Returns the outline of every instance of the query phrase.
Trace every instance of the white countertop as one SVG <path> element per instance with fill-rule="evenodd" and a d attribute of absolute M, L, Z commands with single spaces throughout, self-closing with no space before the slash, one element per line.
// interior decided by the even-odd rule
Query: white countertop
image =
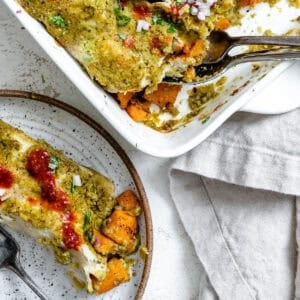
<path fill-rule="evenodd" d="M 154 232 L 154 248 L 152 268 L 144 299 L 149 300 L 171 299 L 176 300 L 195 299 L 198 292 L 200 278 L 199 265 L 192 245 L 184 230 L 169 193 L 167 171 L 171 160 L 155 158 L 144 154 L 138 151 L 121 138 L 93 108 L 89 102 L 85 100 L 76 88 L 51 61 L 39 46 L 21 26 L 4 5 L 0 2 L 0 88 L 15 89 L 32 91 L 54 97 L 74 106 L 92 117 L 111 133 L 123 147 L 135 165 L 143 181 L 149 200 L 152 213 Z M 267 97 L 273 89 L 269 88 L 263 91 L 262 98 Z"/>

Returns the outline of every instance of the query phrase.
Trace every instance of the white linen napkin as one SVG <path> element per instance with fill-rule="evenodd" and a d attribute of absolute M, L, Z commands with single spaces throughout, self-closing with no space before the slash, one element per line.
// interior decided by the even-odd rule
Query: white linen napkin
<path fill-rule="evenodd" d="M 187 233 L 192 240 L 198 257 L 203 267 L 203 275 L 199 287 L 199 300 L 216 299 L 270 299 L 275 300 L 300 299 L 300 277 L 297 271 L 297 246 L 300 242 L 300 201 L 295 197 L 300 195 L 300 109 L 286 114 L 274 116 L 262 116 L 244 113 L 236 114 L 208 139 L 191 152 L 174 160 L 169 172 L 170 191 Z"/>

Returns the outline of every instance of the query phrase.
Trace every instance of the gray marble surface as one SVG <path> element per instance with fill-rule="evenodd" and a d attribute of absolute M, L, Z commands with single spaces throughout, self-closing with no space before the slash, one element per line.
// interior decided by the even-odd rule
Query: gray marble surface
<path fill-rule="evenodd" d="M 63 74 L 7 9 L 0 1 L 0 89 L 14 89 L 32 91 L 54 97 L 74 106 L 92 117 L 111 133 L 126 151 L 135 165 L 143 181 L 150 203 L 152 214 L 154 230 L 154 248 L 152 268 L 144 299 L 149 300 L 162 300 L 169 299 L 176 300 L 195 299 L 198 293 L 200 278 L 200 266 L 192 245 L 180 221 L 169 193 L 169 186 L 167 172 L 171 160 L 151 157 L 136 150 L 124 140 L 118 134 L 95 110 L 84 98 L 76 88 Z M 273 92 L 271 88 L 264 90 L 261 96 L 263 99 Z M 20 280 L 12 274 L 8 285 Z"/>

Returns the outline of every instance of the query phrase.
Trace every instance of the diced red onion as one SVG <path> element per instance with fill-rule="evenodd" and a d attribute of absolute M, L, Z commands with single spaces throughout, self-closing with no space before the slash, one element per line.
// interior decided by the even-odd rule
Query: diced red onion
<path fill-rule="evenodd" d="M 197 16 L 198 19 L 202 21 L 204 21 L 206 17 L 210 16 L 211 12 L 211 8 L 216 4 L 217 0 L 206 0 L 206 2 L 205 2 L 202 0 L 186 0 L 186 2 L 190 7 L 190 14 L 193 16 Z"/>

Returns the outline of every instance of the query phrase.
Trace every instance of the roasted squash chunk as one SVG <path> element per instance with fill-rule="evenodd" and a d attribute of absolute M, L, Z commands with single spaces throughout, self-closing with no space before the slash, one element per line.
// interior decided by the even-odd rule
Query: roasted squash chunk
<path fill-rule="evenodd" d="M 107 265 L 108 269 L 107 275 L 103 281 L 98 281 L 93 278 L 92 277 L 93 282 L 93 286 L 95 290 L 98 294 L 106 292 L 114 288 L 120 284 L 126 282 L 130 280 L 130 276 L 126 263 L 123 259 L 113 258 L 109 260 Z"/>
<path fill-rule="evenodd" d="M 143 97 L 148 101 L 157 105 L 160 107 L 164 107 L 168 104 L 173 104 L 176 100 L 177 96 L 180 91 L 182 87 L 181 85 L 172 85 L 164 83 L 160 83 L 157 88 L 157 90 L 149 94 L 145 94 Z"/>
<path fill-rule="evenodd" d="M 136 237 L 138 226 L 137 222 L 137 218 L 129 214 L 125 211 L 119 210 L 115 210 L 109 218 L 107 219 L 103 228 L 103 232 L 107 237 L 111 239 L 118 244 L 124 246 L 129 253 L 135 249 L 137 242 L 137 237 Z"/>
<path fill-rule="evenodd" d="M 223 31 L 229 28 L 231 24 L 229 20 L 227 18 L 223 18 L 219 20 L 215 23 L 215 30 Z"/>
<path fill-rule="evenodd" d="M 129 92 L 125 93 L 119 93 L 118 92 L 117 97 L 120 103 L 121 108 L 125 109 L 128 105 L 134 94 L 133 92 Z"/>
<path fill-rule="evenodd" d="M 103 234 L 96 230 L 94 230 L 94 238 L 93 245 L 96 251 L 101 254 L 104 255 L 115 254 L 120 250 L 120 246 L 110 239 L 103 235 Z"/>
<path fill-rule="evenodd" d="M 138 201 L 138 198 L 135 193 L 131 190 L 127 190 L 118 196 L 116 200 L 118 205 L 122 208 L 122 210 L 126 211 L 130 214 L 134 216 L 138 216 L 140 214 L 141 210 L 141 208 Z"/>
<path fill-rule="evenodd" d="M 130 103 L 126 108 L 126 110 L 128 114 L 134 121 L 139 122 L 143 122 L 147 120 L 149 116 L 149 112 L 145 107 L 145 106 L 138 102 L 134 103 Z"/>

